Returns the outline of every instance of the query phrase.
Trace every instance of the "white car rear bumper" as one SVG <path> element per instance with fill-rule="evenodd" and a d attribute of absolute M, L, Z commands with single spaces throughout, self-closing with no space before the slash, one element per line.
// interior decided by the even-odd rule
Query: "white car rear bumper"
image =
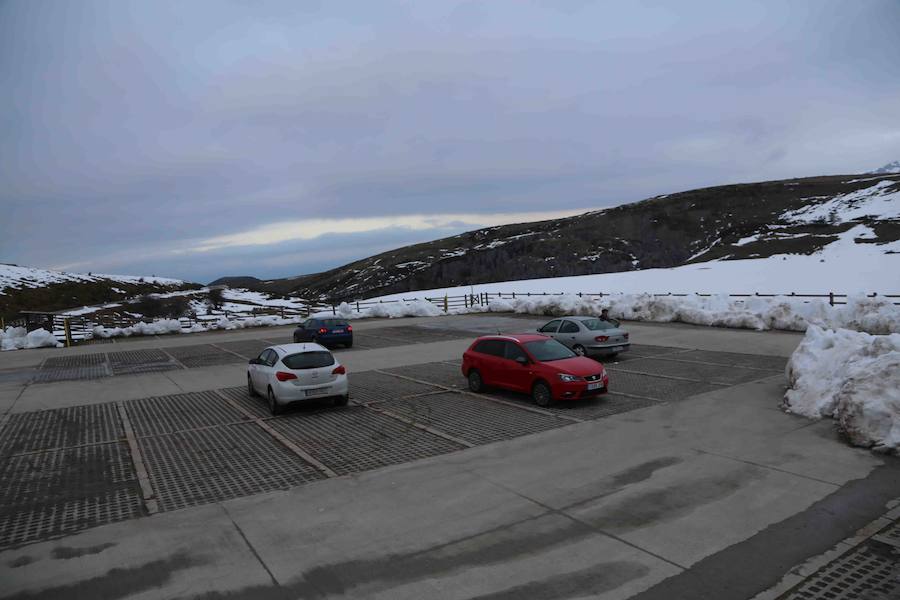
<path fill-rule="evenodd" d="M 298 385 L 291 381 L 279 382 L 274 386 L 275 395 L 279 402 L 283 403 L 304 400 L 314 400 L 320 398 L 339 396 L 346 396 L 349 390 L 348 379 L 345 375 L 339 375 L 336 379 L 330 382 L 324 382 L 320 384 L 306 385 Z"/>

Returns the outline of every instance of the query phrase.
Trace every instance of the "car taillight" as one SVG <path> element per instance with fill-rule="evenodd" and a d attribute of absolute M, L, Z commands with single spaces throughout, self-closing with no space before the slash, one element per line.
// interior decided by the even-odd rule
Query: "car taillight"
<path fill-rule="evenodd" d="M 328 332 L 327 328 L 323 328 L 325 327 L 321 328 L 318 331 L 319 334 L 324 334 Z"/>
<path fill-rule="evenodd" d="M 294 373 L 278 371 L 276 375 L 277 380 L 283 382 L 285 381 L 297 379 L 297 377 Z"/>
<path fill-rule="evenodd" d="M 628 338 L 629 340 L 629 333 L 624 333 L 623 337 L 627 340 Z"/>
<path fill-rule="evenodd" d="M 596 338 L 595 336 L 595 341 L 600 342 L 604 342 L 608 341 L 609 337 L 610 336 L 597 336 Z"/>
<path fill-rule="evenodd" d="M 346 370 L 344 366 L 342 365 L 333 369 L 332 374 L 338 375 L 341 374 L 345 374 Z"/>
<path fill-rule="evenodd" d="M 346 331 L 351 332 L 353 331 L 352 326 L 348 325 L 346 328 Z"/>

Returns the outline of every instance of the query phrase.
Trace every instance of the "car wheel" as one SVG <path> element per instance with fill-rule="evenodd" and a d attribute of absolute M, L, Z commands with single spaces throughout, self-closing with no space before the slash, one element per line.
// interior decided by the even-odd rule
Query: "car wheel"
<path fill-rule="evenodd" d="M 346 406 L 349 401 L 349 394 L 344 396 L 339 396 L 334 398 L 333 403 L 334 406 L 339 407 Z"/>
<path fill-rule="evenodd" d="M 249 374 L 247 378 L 248 390 L 248 395 L 251 397 L 255 397 L 258 395 L 253 385 L 252 380 L 250 375 Z"/>
<path fill-rule="evenodd" d="M 468 375 L 468 384 L 469 390 L 476 393 L 484 391 L 484 382 L 478 370 L 472 369 Z"/>
<path fill-rule="evenodd" d="M 579 356 L 585 356 L 586 354 L 586 350 L 584 346 L 580 344 L 575 344 L 572 348 L 573 351 Z"/>
<path fill-rule="evenodd" d="M 267 402 L 270 412 L 274 415 L 279 415 L 282 411 L 282 406 L 278 403 L 274 393 L 270 386 L 267 393 Z"/>
<path fill-rule="evenodd" d="M 536 405 L 543 407 L 548 407 L 552 402 L 552 393 L 550 387 L 545 383 L 539 382 L 534 385 L 532 392 L 532 397 Z"/>

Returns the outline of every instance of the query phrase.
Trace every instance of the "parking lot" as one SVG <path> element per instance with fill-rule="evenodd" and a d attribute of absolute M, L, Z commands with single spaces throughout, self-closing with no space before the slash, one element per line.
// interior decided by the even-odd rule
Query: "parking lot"
<path fill-rule="evenodd" d="M 242 364 L 270 344 L 290 342 L 290 329 L 245 331 L 237 335 L 205 336 L 196 343 L 183 339 L 129 340 L 43 358 L 37 363 L 6 371 L 5 376 L 23 387 L 18 402 L 0 421 L 0 549 L 27 553 L 29 545 L 124 521 L 154 521 L 166 514 L 280 490 L 296 490 L 331 479 L 361 476 L 367 472 L 442 456 L 466 456 L 479 446 L 494 454 L 515 441 L 518 447 L 538 447 L 551 431 L 578 438 L 591 423 L 620 427 L 631 412 L 657 408 L 672 416 L 693 411 L 691 398 L 739 396 L 755 389 L 779 389 L 787 354 L 730 352 L 726 342 L 695 344 L 668 345 L 639 335 L 630 352 L 607 364 L 611 392 L 599 398 L 538 408 L 526 396 L 498 391 L 475 394 L 467 391 L 458 356 L 475 334 L 535 327 L 541 319 L 469 319 L 446 318 L 357 329 L 353 349 L 335 351 L 350 366 L 351 404 L 337 409 L 326 402 L 299 405 L 274 418 L 261 399 L 248 397 Z M 203 389 L 154 395 L 152 383 L 177 372 Z M 49 390 L 63 397 L 69 389 L 85 397 L 58 408 L 28 410 L 29 393 L 46 400 Z M 119 384 L 134 388 L 136 382 L 146 386 L 145 396 L 91 402 L 91 390 L 103 389 L 108 398 Z M 832 440 L 851 477 L 875 465 L 870 457 L 841 448 Z M 790 431 L 807 426 L 777 411 L 777 396 L 763 415 Z M 368 357 L 390 355 L 387 350 L 396 351 L 394 364 L 365 368 Z M 685 459 L 671 457 L 651 461 L 650 473 Z M 682 417 L 670 417 L 658 434 L 663 438 Z M 716 489 L 698 492 L 720 500 L 732 494 Z M 751 468 L 742 475 L 752 482 L 763 476 Z M 697 488 L 685 488 L 685 497 L 697 495 Z M 680 335 L 675 328 L 666 334 L 671 341 Z M 583 455 L 570 459 L 583 467 Z M 825 492 L 820 486 L 807 500 Z M 788 348 L 792 340 L 774 340 Z M 730 427 L 750 427 L 730 420 Z M 533 465 L 539 471 L 549 468 L 543 463 Z M 569 488 L 566 499 L 579 495 Z M 646 443 L 658 447 L 659 438 Z M 763 464 L 762 459 L 742 465 Z"/>

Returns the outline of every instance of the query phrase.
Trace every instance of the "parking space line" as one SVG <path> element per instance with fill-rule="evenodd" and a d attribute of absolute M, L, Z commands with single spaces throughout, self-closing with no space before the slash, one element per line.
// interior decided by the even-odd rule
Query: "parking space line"
<path fill-rule="evenodd" d="M 175 364 L 180 366 L 183 370 L 187 370 L 189 368 L 186 366 L 167 350 L 166 347 L 161 347 L 158 349 L 168 356 Z"/>
<path fill-rule="evenodd" d="M 304 461 L 313 466 L 330 478 L 336 477 L 339 475 L 326 465 L 316 459 L 278 432 L 262 419 L 247 410 L 236 402 L 229 398 L 218 390 L 213 390 L 217 395 L 243 414 L 252 422 L 261 428 L 272 437 Z"/>
<path fill-rule="evenodd" d="M 118 411 L 129 448 L 132 461 L 134 465 L 141 490 L 144 503 L 149 515 L 156 514 L 159 510 L 158 503 L 150 481 L 150 479 L 127 412 L 126 406 L 124 402 L 116 402 L 116 406 Z"/>
<path fill-rule="evenodd" d="M 377 369 L 374 371 L 384 374 L 414 382 L 438 387 L 447 392 L 459 393 L 465 395 L 493 402 L 510 406 L 518 409 L 543 415 L 555 417 L 577 423 L 585 422 L 585 420 L 575 417 L 559 414 L 534 407 L 522 405 L 517 403 L 471 392 L 466 390 L 448 387 L 443 385 Z"/>
<path fill-rule="evenodd" d="M 657 378 L 680 381 L 692 383 L 702 383 L 727 387 L 731 387 L 736 384 L 725 383 L 714 381 L 707 381 L 676 376 L 652 373 L 627 369 L 623 369 L 616 367 L 607 367 L 608 370 L 631 374 L 639 375 Z"/>
<path fill-rule="evenodd" d="M 370 410 L 374 411 L 412 426 L 427 432 L 431 434 L 461 445 L 467 448 L 475 447 L 475 444 L 469 442 L 423 424 L 412 420 L 386 409 L 376 406 L 365 404 L 364 407 Z M 446 393 L 445 391 L 435 393 Z"/>
<path fill-rule="evenodd" d="M 757 371 L 762 371 L 768 373 L 778 373 L 778 370 L 742 365 L 704 361 L 675 358 L 669 358 L 669 355 L 662 355 L 655 357 L 640 357 L 643 358 L 650 358 L 672 362 L 686 363 L 691 364 L 699 364 L 715 366 L 735 367 L 745 369 Z"/>

